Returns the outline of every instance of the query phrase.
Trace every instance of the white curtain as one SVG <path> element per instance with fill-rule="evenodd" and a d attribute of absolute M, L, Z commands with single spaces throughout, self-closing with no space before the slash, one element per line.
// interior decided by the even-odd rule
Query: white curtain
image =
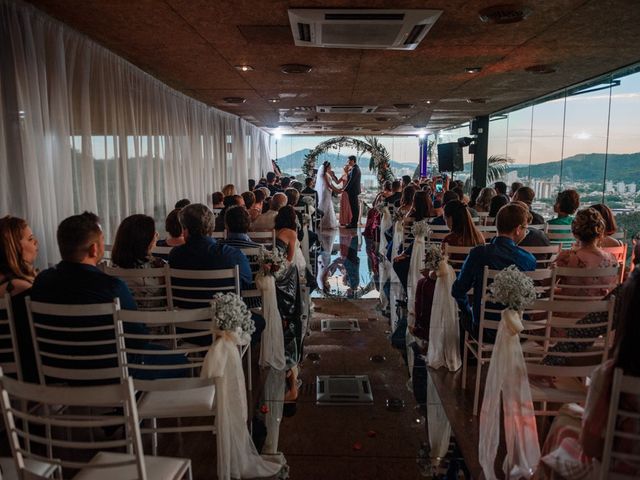
<path fill-rule="evenodd" d="M 207 106 L 170 88 L 126 61 L 31 6 L 16 0 L 0 0 L 0 215 L 10 214 L 26 218 L 40 240 L 39 267 L 59 260 L 55 238 L 57 224 L 69 215 L 87 210 L 100 214 L 107 241 L 112 241 L 119 222 L 132 213 L 143 213 L 153 216 L 161 230 L 165 216 L 177 200 L 185 197 L 195 202 L 207 203 L 210 194 L 228 183 L 234 183 L 243 192 L 249 178 L 258 178 L 271 169 L 268 134 L 238 117 Z"/>

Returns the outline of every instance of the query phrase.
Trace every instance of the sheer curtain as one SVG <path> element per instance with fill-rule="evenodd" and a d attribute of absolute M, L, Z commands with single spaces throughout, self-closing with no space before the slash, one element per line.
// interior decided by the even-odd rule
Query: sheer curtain
<path fill-rule="evenodd" d="M 249 178 L 258 178 L 270 169 L 268 134 L 238 117 L 207 106 L 170 88 L 126 61 L 31 6 L 16 0 L 0 0 L 0 193 L 0 215 L 10 214 L 25 217 L 40 240 L 39 267 L 59 260 L 55 238 L 57 224 L 68 215 L 86 210 L 97 212 L 101 217 L 107 241 L 112 241 L 119 222 L 132 212 L 152 215 L 161 228 L 165 216 L 178 199 L 186 197 L 195 202 L 207 203 L 211 193 L 232 182 L 243 192 Z"/>

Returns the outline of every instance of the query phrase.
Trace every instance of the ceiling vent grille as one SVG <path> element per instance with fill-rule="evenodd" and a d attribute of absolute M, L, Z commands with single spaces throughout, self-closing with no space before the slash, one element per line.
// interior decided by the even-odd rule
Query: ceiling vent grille
<path fill-rule="evenodd" d="M 314 9 L 289 9 L 288 13 L 292 32 L 296 46 L 335 48 L 414 50 L 443 12 L 439 10 L 394 10 L 338 9 L 334 10 Z"/>
<path fill-rule="evenodd" d="M 320 113 L 331 113 L 354 114 L 369 114 L 373 113 L 377 110 L 378 106 L 348 105 L 318 105 L 315 110 Z"/>

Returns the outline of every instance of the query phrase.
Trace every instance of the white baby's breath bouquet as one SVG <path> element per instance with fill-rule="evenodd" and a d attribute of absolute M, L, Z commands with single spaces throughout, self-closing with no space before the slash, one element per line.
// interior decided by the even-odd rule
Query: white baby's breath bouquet
<path fill-rule="evenodd" d="M 309 225 L 311 222 L 311 216 L 307 213 L 303 213 L 302 216 L 302 220 L 303 226 Z"/>
<path fill-rule="evenodd" d="M 242 298 L 234 293 L 225 293 L 227 294 L 218 293 L 213 298 L 212 306 L 214 319 L 219 330 L 237 333 L 241 338 L 248 339 L 255 330 L 255 325 L 250 312 Z"/>
<path fill-rule="evenodd" d="M 537 296 L 534 283 L 532 279 L 515 267 L 515 265 L 511 265 L 497 274 L 489 288 L 492 296 L 492 299 L 512 310 L 521 312 L 535 301 Z"/>
<path fill-rule="evenodd" d="M 404 219 L 405 215 L 400 209 L 396 209 L 394 212 L 392 219 L 394 223 L 400 221 L 401 221 Z"/>
<path fill-rule="evenodd" d="M 431 233 L 431 228 L 427 220 L 423 220 L 414 222 L 411 228 L 411 232 L 415 238 L 424 237 L 429 237 Z"/>
<path fill-rule="evenodd" d="M 314 206 L 315 203 L 313 197 L 304 195 L 306 196 L 304 196 L 301 197 L 300 202 L 301 203 L 307 206 Z"/>
<path fill-rule="evenodd" d="M 287 268 L 289 263 L 285 256 L 274 246 L 272 250 L 268 250 L 262 247 L 258 255 L 258 261 L 261 267 L 259 274 L 266 275 L 272 275 L 276 278 L 280 278 Z"/>
<path fill-rule="evenodd" d="M 432 243 L 427 243 L 425 247 L 425 268 L 436 272 L 439 268 L 440 263 L 444 260 L 444 256 L 442 252 L 440 244 Z"/>

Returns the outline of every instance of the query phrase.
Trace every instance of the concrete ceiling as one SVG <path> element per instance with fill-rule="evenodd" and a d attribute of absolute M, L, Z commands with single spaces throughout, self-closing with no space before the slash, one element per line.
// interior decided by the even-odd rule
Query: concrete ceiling
<path fill-rule="evenodd" d="M 30 0 L 36 6 L 88 36 L 173 87 L 212 106 L 240 115 L 251 123 L 269 130 L 279 125 L 284 133 L 355 134 L 415 134 L 421 125 L 432 131 L 461 123 L 474 116 L 492 113 L 624 66 L 640 61 L 640 0 L 528 0 L 533 13 L 523 22 L 503 25 L 482 23 L 477 11 L 489 6 L 510 2 L 498 0 L 408 0 L 404 1 L 276 0 Z M 294 46 L 286 9 L 290 8 L 424 8 L 442 10 L 442 15 L 415 51 L 307 48 Z M 378 105 L 375 114 L 318 114 L 315 105 Z M 311 64 L 310 74 L 288 75 L 280 72 L 280 65 L 290 63 Z M 557 71 L 549 74 L 529 74 L 524 68 L 539 64 L 550 65 Z M 224 97 L 245 97 L 247 102 L 236 106 L 224 103 Z M 241 73 L 234 65 L 250 64 L 255 70 Z M 465 73 L 465 67 L 482 66 L 480 74 Z M 396 108 L 393 104 L 411 104 L 413 108 Z M 480 99 L 485 103 L 469 103 L 467 99 Z M 279 103 L 267 102 L 278 97 Z"/>

